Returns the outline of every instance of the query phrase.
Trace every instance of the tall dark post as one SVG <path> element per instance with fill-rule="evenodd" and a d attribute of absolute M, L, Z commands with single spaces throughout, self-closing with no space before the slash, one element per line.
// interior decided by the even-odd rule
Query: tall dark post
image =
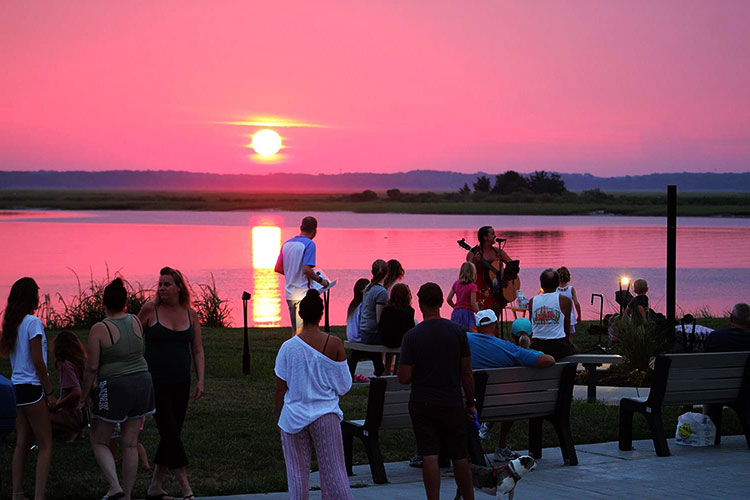
<path fill-rule="evenodd" d="M 247 309 L 251 294 L 245 291 L 242 295 L 244 320 L 243 343 L 242 366 L 243 374 L 248 375 L 250 372 L 250 359 L 248 335 L 248 313 Z"/>
<path fill-rule="evenodd" d="M 668 322 L 674 324 L 675 320 L 676 300 L 676 243 L 677 189 L 676 185 L 668 185 L 667 210 L 667 240 L 666 273 L 666 314 Z"/>
<path fill-rule="evenodd" d="M 330 288 L 326 288 L 323 294 L 324 302 L 324 332 L 330 333 L 329 311 L 330 293 Z"/>

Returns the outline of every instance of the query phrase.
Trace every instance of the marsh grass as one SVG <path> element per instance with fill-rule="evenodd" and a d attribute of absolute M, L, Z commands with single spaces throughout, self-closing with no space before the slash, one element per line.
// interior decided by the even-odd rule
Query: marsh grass
<path fill-rule="evenodd" d="M 49 293 L 44 295 L 38 314 L 43 320 L 46 327 L 54 330 L 65 329 L 80 329 L 89 328 L 106 316 L 102 300 L 105 287 L 112 281 L 108 267 L 104 278 L 96 280 L 91 273 L 87 285 L 82 285 L 79 275 L 73 270 L 68 268 L 74 275 L 78 285 L 78 292 L 66 299 L 60 292 L 55 294 L 57 306 Z M 193 305 L 203 326 L 214 327 L 226 327 L 230 322 L 231 310 L 226 299 L 220 297 L 213 274 L 211 274 L 211 282 L 207 284 L 196 284 L 197 291 L 191 287 L 191 294 L 194 298 Z M 150 299 L 154 290 L 146 288 L 139 282 L 129 282 L 117 272 L 113 276 L 122 278 L 128 293 L 126 308 L 128 312 L 137 315 L 146 301 Z"/>
<path fill-rule="evenodd" d="M 506 195 L 474 193 L 468 198 L 456 192 L 428 192 L 402 193 L 396 198 L 388 197 L 386 193 L 378 193 L 374 199 L 370 196 L 355 196 L 355 202 L 351 194 L 291 193 L 267 193 L 172 191 L 167 192 L 72 190 L 15 190 L 0 192 L 0 210 L 28 209 L 99 210 L 169 210 L 222 211 L 271 209 L 293 211 L 345 211 L 361 213 L 485 214 L 500 215 L 568 215 L 607 214 L 645 216 L 666 216 L 666 196 L 662 193 L 605 193 L 604 197 L 583 193 L 568 192 L 560 195 L 517 193 Z M 680 193 L 678 200 L 678 215 L 683 216 L 721 216 L 750 217 L 750 193 Z"/>
<path fill-rule="evenodd" d="M 193 304 L 202 326 L 211 327 L 228 327 L 231 321 L 231 309 L 228 305 L 228 300 L 221 298 L 217 289 L 213 273 L 211 273 L 211 282 L 208 284 L 197 284 L 198 290 L 197 295 L 191 287 L 193 298 Z"/>
<path fill-rule="evenodd" d="M 138 282 L 133 283 L 127 280 L 117 272 L 111 278 L 108 266 L 104 278 L 96 280 L 91 273 L 88 283 L 84 286 L 75 270 L 68 268 L 75 276 L 78 286 L 78 292 L 67 299 L 59 292 L 55 294 L 58 304 L 56 308 L 50 295 L 46 294 L 43 299 L 40 310 L 40 316 L 44 321 L 47 328 L 56 329 L 74 329 L 89 328 L 106 316 L 102 300 L 105 287 L 116 277 L 121 277 L 128 292 L 127 310 L 133 314 L 138 313 L 152 291 Z M 62 308 L 58 312 L 57 307 Z"/>

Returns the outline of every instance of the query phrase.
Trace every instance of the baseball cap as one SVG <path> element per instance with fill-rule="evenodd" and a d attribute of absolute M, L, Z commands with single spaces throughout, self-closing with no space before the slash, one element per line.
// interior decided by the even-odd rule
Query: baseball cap
<path fill-rule="evenodd" d="M 480 311 L 476 313 L 476 322 L 477 326 L 485 326 L 497 322 L 497 317 L 494 311 L 490 309 L 486 309 Z"/>
<path fill-rule="evenodd" d="M 521 333 L 525 333 L 531 336 L 532 332 L 532 326 L 530 320 L 526 318 L 518 318 L 513 321 L 512 326 L 512 334 L 517 337 L 520 337 Z"/>

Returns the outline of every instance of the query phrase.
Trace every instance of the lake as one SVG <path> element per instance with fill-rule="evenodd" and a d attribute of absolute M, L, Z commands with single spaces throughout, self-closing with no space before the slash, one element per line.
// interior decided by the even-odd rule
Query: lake
<path fill-rule="evenodd" d="M 283 277 L 272 271 L 282 242 L 298 234 L 299 221 L 306 213 L 273 211 L 248 212 L 126 211 L 15 211 L 0 213 L 0 308 L 4 308 L 11 284 L 22 275 L 35 277 L 44 295 L 60 293 L 67 299 L 79 290 L 74 271 L 85 285 L 91 276 L 98 280 L 118 272 L 130 281 L 155 289 L 160 267 L 167 265 L 180 269 L 194 286 L 210 282 L 213 276 L 221 296 L 229 300 L 234 326 L 242 326 L 242 291 L 252 293 L 248 313 L 250 326 L 289 326 L 289 319 L 284 298 Z M 466 254 L 455 242 L 464 237 L 473 247 L 478 227 L 491 224 L 506 241 L 505 250 L 521 263 L 521 287 L 529 297 L 538 292 L 538 277 L 543 268 L 566 265 L 571 271 L 585 319 L 598 319 L 599 304 L 591 305 L 591 293 L 605 294 L 604 314 L 617 310 L 614 298 L 620 276 L 648 279 L 652 308 L 665 312 L 666 220 L 658 217 L 575 216 L 459 216 L 396 214 L 325 213 L 311 213 L 320 221 L 316 241 L 318 267 L 339 283 L 331 290 L 331 324 L 345 324 L 345 314 L 356 278 L 368 277 L 373 259 L 399 259 L 406 270 L 405 281 L 414 293 L 423 282 L 434 281 L 447 293 Z M 750 259 L 746 250 L 750 245 L 750 219 L 710 218 L 679 218 L 677 233 L 677 314 L 706 310 L 723 316 L 735 302 L 750 302 Z"/>

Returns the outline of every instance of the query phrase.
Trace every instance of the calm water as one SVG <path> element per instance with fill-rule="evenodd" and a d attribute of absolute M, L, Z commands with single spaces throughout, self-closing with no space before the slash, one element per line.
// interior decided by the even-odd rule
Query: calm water
<path fill-rule="evenodd" d="M 21 276 L 33 276 L 45 294 L 60 292 L 66 298 L 78 291 L 73 269 L 85 284 L 92 273 L 97 280 L 104 277 L 107 269 L 154 289 L 159 268 L 168 265 L 181 269 L 193 285 L 210 282 L 212 273 L 221 296 L 230 299 L 235 325 L 242 326 L 242 290 L 252 292 L 248 313 L 251 326 L 289 326 L 289 320 L 284 301 L 283 278 L 272 271 L 282 242 L 297 234 L 302 212 L 41 212 L 0 213 L 0 299 L 4 306 L 11 283 Z M 316 238 L 318 266 L 339 283 L 331 292 L 331 324 L 345 324 L 345 313 L 355 279 L 368 276 L 373 259 L 399 259 L 406 270 L 405 281 L 415 293 L 421 282 L 435 281 L 448 291 L 466 254 L 455 243 L 461 237 L 475 245 L 477 227 L 493 224 L 500 236 L 508 239 L 505 250 L 521 263 L 522 288 L 529 297 L 538 289 L 538 275 L 545 267 L 570 267 L 585 319 L 598 319 L 599 308 L 590 304 L 591 293 L 605 293 L 605 313 L 616 309 L 613 297 L 620 275 L 648 279 L 652 306 L 663 313 L 665 306 L 666 221 L 662 218 L 594 216 L 583 217 L 517 216 L 454 216 L 385 214 L 317 213 L 319 232 Z M 746 251 L 750 244 L 750 219 L 682 218 L 678 220 L 677 275 L 677 314 L 707 307 L 714 313 L 723 313 L 738 301 L 750 302 L 750 260 Z"/>

